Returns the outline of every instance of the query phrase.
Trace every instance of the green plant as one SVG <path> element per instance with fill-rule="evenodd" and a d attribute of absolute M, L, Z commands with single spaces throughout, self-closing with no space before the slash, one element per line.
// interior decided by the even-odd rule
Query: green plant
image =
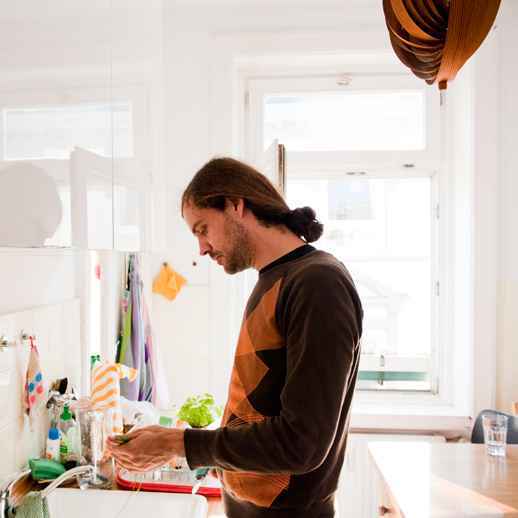
<path fill-rule="evenodd" d="M 213 423 L 216 417 L 220 417 L 222 412 L 220 406 L 216 405 L 214 398 L 211 394 L 205 393 L 205 394 L 189 397 L 179 410 L 178 415 L 179 419 L 186 422 L 193 428 L 203 428 Z"/>

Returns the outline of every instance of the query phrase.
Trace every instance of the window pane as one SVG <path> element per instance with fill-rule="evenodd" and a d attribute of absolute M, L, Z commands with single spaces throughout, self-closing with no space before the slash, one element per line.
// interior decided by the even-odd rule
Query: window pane
<path fill-rule="evenodd" d="M 133 157 L 133 135 L 131 102 L 117 102 L 115 103 L 94 103 L 48 107 L 4 109 L 4 135 L 5 143 L 4 152 L 6 160 L 43 159 L 68 159 L 74 147 L 80 147 L 105 157 Z M 112 128 L 116 128 L 117 134 L 116 150 L 113 147 Z"/>
<path fill-rule="evenodd" d="M 325 225 L 325 234 L 319 242 L 325 248 L 334 250 L 350 259 L 411 258 L 429 259 L 431 238 L 431 177 L 419 178 L 364 179 L 346 178 L 331 180 L 306 179 L 302 180 L 288 179 L 287 190 L 288 203 L 293 207 L 309 205 L 317 210 L 318 217 Z"/>
<path fill-rule="evenodd" d="M 382 151 L 405 150 L 424 150 L 426 142 L 425 127 L 425 96 L 423 91 L 387 91 L 325 92 L 266 96 L 264 102 L 264 150 L 274 139 L 278 139 L 291 151 Z"/>
<path fill-rule="evenodd" d="M 365 310 L 364 323 L 364 333 L 362 343 L 362 353 L 369 354 L 391 356 L 421 356 L 430 354 L 430 316 L 431 312 L 430 301 L 430 261 L 426 259 L 420 260 L 401 259 L 394 261 L 380 259 L 369 261 L 344 261 L 355 281 Z"/>
<path fill-rule="evenodd" d="M 429 368 L 431 355 L 432 316 L 431 239 L 431 178 L 363 179 L 307 180 L 288 179 L 288 202 L 291 207 L 310 205 L 317 211 L 317 216 L 324 224 L 324 235 L 315 245 L 332 253 L 344 263 L 353 276 L 364 307 L 364 331 L 361 351 L 366 359 L 361 366 L 360 387 L 377 388 L 379 378 L 383 378 L 383 388 L 401 388 L 406 385 L 417 390 L 430 390 Z"/>

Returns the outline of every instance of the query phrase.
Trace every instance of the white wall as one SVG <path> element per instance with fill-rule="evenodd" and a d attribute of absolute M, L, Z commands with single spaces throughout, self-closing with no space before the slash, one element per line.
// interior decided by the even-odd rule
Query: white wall
<path fill-rule="evenodd" d="M 43 306 L 33 310 L 9 313 L 0 317 L 0 334 L 4 334 L 11 341 L 18 340 L 22 330 L 30 335 L 36 335 L 44 386 L 48 387 L 50 383 L 58 378 L 68 377 L 73 386 L 78 387 L 80 375 L 80 348 L 79 333 L 80 327 L 79 302 L 76 298 L 55 304 Z M 6 476 L 19 470 L 26 465 L 28 458 L 38 457 L 43 453 L 48 425 L 47 411 L 42 407 L 31 424 L 24 413 L 22 398 L 27 364 L 30 350 L 28 343 L 19 343 L 0 352 L 0 406 L 2 410 L 0 418 L 0 433 L 2 437 L 0 444 L 0 482 Z"/>
<path fill-rule="evenodd" d="M 517 237 L 518 207 L 518 101 L 516 94 L 518 87 L 518 67 L 516 57 L 518 53 L 518 4 L 512 0 L 504 0 L 498 20 L 498 30 L 500 34 L 500 72 L 498 76 L 500 93 L 500 149 L 499 250 L 500 254 L 498 292 L 498 330 L 497 383 L 497 405 L 502 409 L 509 410 L 512 401 L 518 401 L 518 241 Z"/>
<path fill-rule="evenodd" d="M 0 249 L 0 285 L 2 289 L 2 295 L 0 299 L 0 315 L 37 306 L 49 304 L 75 297 L 75 255 L 73 251 L 50 250 Z"/>

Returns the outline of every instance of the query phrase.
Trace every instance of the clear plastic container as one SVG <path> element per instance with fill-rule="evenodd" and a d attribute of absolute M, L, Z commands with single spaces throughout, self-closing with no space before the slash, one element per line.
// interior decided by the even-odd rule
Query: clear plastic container
<path fill-rule="evenodd" d="M 104 459 L 105 446 L 106 436 L 104 426 L 105 415 L 102 411 L 94 410 L 90 408 L 86 403 L 76 408 L 76 413 L 80 428 L 81 446 L 81 452 L 80 463 L 84 465 L 90 465 L 94 467 L 94 475 L 87 480 L 83 479 L 79 481 L 80 486 L 87 486 L 103 487 L 111 485 L 113 478 L 113 471 L 112 462 Z"/>
<path fill-rule="evenodd" d="M 65 405 L 59 421 L 59 426 L 58 426 L 61 438 L 60 451 L 60 459 L 63 464 L 70 461 L 74 461 L 79 462 L 80 456 L 80 447 L 79 428 L 71 413 L 68 405 Z"/>

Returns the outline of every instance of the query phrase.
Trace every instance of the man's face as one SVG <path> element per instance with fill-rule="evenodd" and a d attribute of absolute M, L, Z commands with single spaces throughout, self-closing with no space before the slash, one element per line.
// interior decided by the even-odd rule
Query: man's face
<path fill-rule="evenodd" d="M 238 212 L 232 203 L 228 202 L 224 211 L 208 208 L 198 208 L 189 203 L 185 205 L 183 211 L 183 217 L 194 235 L 198 239 L 200 255 L 208 255 L 224 268 L 225 272 L 231 274 L 237 273 L 251 267 L 253 263 L 253 252 L 248 233 L 244 225 L 240 220 Z"/>

